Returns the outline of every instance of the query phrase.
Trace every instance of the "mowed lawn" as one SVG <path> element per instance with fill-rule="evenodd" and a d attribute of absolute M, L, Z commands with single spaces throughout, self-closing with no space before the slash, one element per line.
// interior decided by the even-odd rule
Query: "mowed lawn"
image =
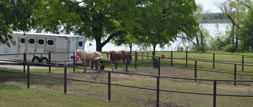
<path fill-rule="evenodd" d="M 242 72 L 242 62 L 244 59 L 244 64 L 245 64 L 243 71 L 246 73 L 250 72 L 253 73 L 253 53 L 215 53 L 215 66 L 214 68 L 218 70 L 233 71 L 234 71 L 234 65 L 237 64 L 237 71 Z M 194 67 L 195 65 L 195 60 L 197 60 L 197 67 L 200 68 L 209 69 L 213 69 L 213 53 L 202 53 L 188 52 L 188 59 L 187 63 L 188 63 L 187 67 Z M 173 60 L 172 64 L 173 66 L 186 67 L 186 52 L 173 52 L 172 54 Z M 150 61 L 152 57 L 152 52 L 138 52 L 138 59 L 137 63 L 140 64 L 145 64 L 149 62 L 152 64 Z M 171 65 L 171 59 L 170 61 L 171 56 L 171 52 L 170 51 L 167 51 L 163 52 L 156 52 L 156 56 L 166 55 L 165 56 L 166 58 L 165 59 L 161 59 L 161 65 L 170 67 Z M 135 59 L 135 57 L 132 58 Z M 149 59 L 148 61 L 146 60 Z"/>
<path fill-rule="evenodd" d="M 1 86 L 0 91 L 1 96 L 0 99 L 1 100 L 0 107 L 25 107 L 29 106 L 44 107 L 82 107 L 148 107 L 154 107 L 156 103 L 156 91 L 147 90 L 116 86 L 111 86 L 112 90 L 111 89 L 112 102 L 107 102 L 107 84 L 99 84 L 68 80 L 67 91 L 67 95 L 64 95 L 63 90 L 63 80 L 59 79 L 35 76 L 30 76 L 31 84 L 30 89 L 26 89 L 26 80 L 24 75 L 12 73 L 11 74 L 5 73 L 6 77 L 12 78 L 0 82 Z M 178 106 L 183 107 L 211 107 L 213 99 L 212 95 L 200 95 L 177 93 L 171 93 L 160 91 L 160 107 L 174 107 Z M 213 82 L 205 82 L 197 81 L 197 82 L 186 80 L 161 79 L 160 84 L 161 89 L 164 90 L 201 93 L 206 93 L 213 94 Z M 117 84 L 155 89 L 156 87 L 156 78 L 147 77 L 112 73 L 112 84 Z M 219 82 L 217 84 L 217 94 L 253 95 L 253 85 L 248 83 L 240 83 L 236 86 L 233 86 L 233 83 Z M 233 107 L 250 107 L 253 103 L 253 97 L 239 97 L 217 96 L 217 106 L 226 107 L 228 106 Z M 91 71 L 84 73 L 81 69 L 77 69 L 77 72 L 68 71 L 68 78 L 88 81 L 101 82 L 107 82 L 107 72 L 99 73 Z M 32 73 L 38 73 L 42 75 L 58 77 L 63 77 L 63 73 L 59 73 L 63 69 L 54 69 L 52 73 L 42 73 L 42 70 L 36 72 L 36 69 L 32 69 Z M 171 72 L 175 77 L 183 74 L 188 71 L 183 70 L 181 71 L 177 72 Z M 144 69 L 139 71 L 140 73 L 147 72 L 153 73 L 155 69 Z M 166 71 L 163 68 L 162 72 L 164 75 Z M 13 79 L 18 78 L 20 79 Z"/>
<path fill-rule="evenodd" d="M 7 83 L 7 84 L 0 83 L 0 107 L 137 107 L 137 105 L 129 104 L 130 103 L 125 103 L 107 102 L 106 100 L 102 100 L 95 96 L 87 96 L 75 95 L 69 94 L 65 95 L 61 92 L 60 91 L 46 90 L 36 88 L 28 89 L 23 85 L 11 83 Z"/>
<path fill-rule="evenodd" d="M 26 82 L 25 75 L 23 75 L 22 70 L 10 69 L 0 69 L 0 107 L 139 107 L 137 104 L 120 102 L 109 102 L 105 99 L 102 99 L 97 96 L 87 95 L 88 94 L 84 95 L 78 93 L 72 94 L 71 93 L 65 94 L 63 92 L 63 88 L 58 86 L 62 86 L 62 80 L 53 79 L 55 80 L 53 80 L 49 78 L 43 78 L 31 77 L 31 88 L 27 89 L 26 86 Z M 48 69 L 35 69 L 33 73 L 35 72 L 38 73 L 43 73 L 47 72 Z M 52 70 L 57 73 L 58 72 L 62 72 L 62 69 L 58 68 L 53 68 Z M 52 87 L 57 87 L 57 91 L 56 89 Z"/>

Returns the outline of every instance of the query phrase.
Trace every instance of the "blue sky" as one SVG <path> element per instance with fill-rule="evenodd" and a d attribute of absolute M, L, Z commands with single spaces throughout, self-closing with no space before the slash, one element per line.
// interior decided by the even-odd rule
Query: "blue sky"
<path fill-rule="evenodd" d="M 218 6 L 226 0 L 195 0 L 197 4 L 201 4 L 204 10 L 204 12 L 212 12 L 216 13 L 217 12 L 221 12 L 219 8 L 216 6 Z"/>

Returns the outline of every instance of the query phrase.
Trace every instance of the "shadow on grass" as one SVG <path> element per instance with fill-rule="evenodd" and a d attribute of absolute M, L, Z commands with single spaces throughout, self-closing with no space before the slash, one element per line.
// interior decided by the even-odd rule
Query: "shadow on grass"
<path fill-rule="evenodd" d="M 0 71 L 0 83 L 7 82 L 14 82 L 12 81 L 17 82 L 24 82 L 26 77 L 25 78 L 25 74 L 19 70 L 13 69 L 1 68 Z"/>

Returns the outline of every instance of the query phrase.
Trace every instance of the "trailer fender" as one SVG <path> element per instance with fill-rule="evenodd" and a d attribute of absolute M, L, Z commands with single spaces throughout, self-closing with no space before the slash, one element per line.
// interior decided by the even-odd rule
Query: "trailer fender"
<path fill-rule="evenodd" d="M 44 57 L 42 57 L 40 61 L 41 63 L 45 64 L 49 63 L 49 62 L 48 58 Z"/>
<path fill-rule="evenodd" d="M 33 63 L 40 63 L 40 58 L 38 56 L 34 56 L 32 60 Z"/>

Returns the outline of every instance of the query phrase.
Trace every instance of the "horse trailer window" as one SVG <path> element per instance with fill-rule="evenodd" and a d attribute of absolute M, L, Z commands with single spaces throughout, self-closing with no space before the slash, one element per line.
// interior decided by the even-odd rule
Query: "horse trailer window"
<path fill-rule="evenodd" d="M 47 41 L 48 45 L 54 45 L 54 41 L 53 40 L 49 40 Z"/>
<path fill-rule="evenodd" d="M 25 43 L 25 39 L 23 38 L 22 37 L 20 41 L 22 42 L 20 43 Z"/>
<path fill-rule="evenodd" d="M 43 39 L 39 39 L 38 42 L 38 44 L 43 45 L 44 44 L 44 40 Z"/>
<path fill-rule="evenodd" d="M 83 46 L 83 42 L 79 42 L 79 47 L 82 47 Z"/>
<path fill-rule="evenodd" d="M 32 44 L 36 43 L 35 42 L 35 40 L 33 39 L 29 39 L 29 43 Z"/>

